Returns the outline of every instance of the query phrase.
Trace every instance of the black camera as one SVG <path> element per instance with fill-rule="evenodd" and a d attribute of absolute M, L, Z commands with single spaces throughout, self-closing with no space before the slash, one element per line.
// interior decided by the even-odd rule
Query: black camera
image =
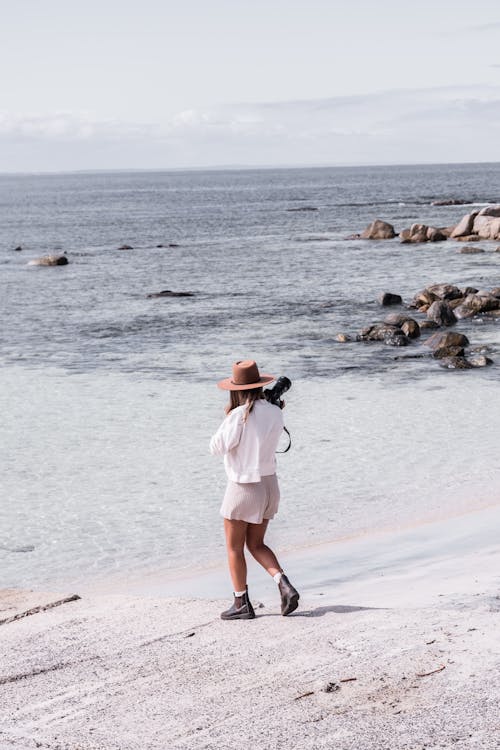
<path fill-rule="evenodd" d="M 282 376 L 277 379 L 275 385 L 271 388 L 265 389 L 263 393 L 268 402 L 281 408 L 282 404 L 282 395 L 289 390 L 292 384 L 290 380 L 286 376 Z"/>

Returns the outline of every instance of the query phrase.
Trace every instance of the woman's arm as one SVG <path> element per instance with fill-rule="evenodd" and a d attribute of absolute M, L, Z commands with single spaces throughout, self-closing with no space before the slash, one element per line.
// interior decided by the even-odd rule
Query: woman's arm
<path fill-rule="evenodd" d="M 217 431 L 212 437 L 210 441 L 210 453 L 213 455 L 223 455 L 227 453 L 239 444 L 243 427 L 243 415 L 241 409 L 237 408 L 231 412 L 224 420 Z"/>

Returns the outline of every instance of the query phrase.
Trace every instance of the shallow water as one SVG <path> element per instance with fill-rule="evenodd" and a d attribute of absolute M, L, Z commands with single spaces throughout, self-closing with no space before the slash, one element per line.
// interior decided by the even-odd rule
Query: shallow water
<path fill-rule="evenodd" d="M 408 247 L 395 240 L 377 243 L 343 240 L 377 216 L 393 222 L 398 230 L 416 220 L 444 226 L 456 222 L 469 207 L 430 207 L 433 198 L 466 197 L 477 202 L 500 199 L 490 191 L 500 176 L 499 165 L 435 167 L 0 177 L 0 204 L 5 220 L 0 235 L 0 359 L 0 463 L 3 471 L 0 516 L 0 565 L 3 585 L 51 585 L 117 571 L 190 568 L 217 563 L 225 557 L 218 509 L 224 485 L 222 464 L 207 454 L 207 441 L 221 419 L 224 396 L 213 386 L 235 359 L 251 355 L 268 371 L 290 376 L 294 385 L 287 398 L 286 421 L 293 434 L 293 450 L 279 459 L 283 503 L 269 537 L 281 550 L 440 516 L 499 499 L 498 406 L 499 326 L 493 319 L 461 321 L 456 328 L 468 335 L 473 346 L 488 347 L 494 366 L 462 372 L 443 371 L 429 357 L 407 358 L 427 351 L 418 340 L 405 350 L 365 343 L 338 344 L 333 337 L 341 330 L 351 334 L 385 314 L 373 300 L 382 289 L 402 294 L 406 302 L 425 284 L 443 281 L 486 288 L 500 285 L 499 258 L 493 243 L 483 243 L 484 255 L 457 255 L 457 242 Z M 27 268 L 28 260 L 54 249 L 66 250 L 71 264 L 57 268 Z M 196 296 L 179 299 L 148 299 L 146 294 L 163 289 L 193 290 Z M 288 211 L 303 205 L 316 206 L 319 211 Z M 126 241 L 134 250 L 116 249 Z"/>

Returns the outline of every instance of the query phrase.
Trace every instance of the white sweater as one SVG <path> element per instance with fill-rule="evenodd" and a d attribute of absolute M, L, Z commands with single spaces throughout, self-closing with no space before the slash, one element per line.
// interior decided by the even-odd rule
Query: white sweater
<path fill-rule="evenodd" d="M 228 414 L 210 441 L 210 452 L 214 455 L 223 455 L 226 474 L 230 480 L 240 483 L 260 482 L 262 476 L 273 475 L 276 470 L 276 462 L 275 453 L 284 424 L 282 410 L 263 399 L 258 399 L 255 404 L 245 423 L 243 419 L 247 406 L 243 405 L 236 408 Z"/>

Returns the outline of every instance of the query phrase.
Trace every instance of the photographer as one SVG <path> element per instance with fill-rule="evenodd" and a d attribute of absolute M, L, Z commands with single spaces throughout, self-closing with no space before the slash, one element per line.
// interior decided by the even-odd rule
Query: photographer
<path fill-rule="evenodd" d="M 223 456 L 228 483 L 220 511 L 223 516 L 229 567 L 234 590 L 234 602 L 229 609 L 221 613 L 221 619 L 253 619 L 255 614 L 248 596 L 246 562 L 244 552 L 245 544 L 252 555 L 277 582 L 281 597 L 281 613 L 286 616 L 297 608 L 299 595 L 284 573 L 274 553 L 263 541 L 268 523 L 278 510 L 280 494 L 276 472 L 275 452 L 284 427 L 281 394 L 292 385 L 287 378 L 280 378 L 273 389 L 264 391 L 263 387 L 276 379 L 272 375 L 260 375 L 255 361 L 237 361 L 232 367 L 232 377 L 226 378 L 218 383 L 219 388 L 230 391 L 230 399 L 226 409 L 226 417 L 210 442 L 210 453 Z"/>

